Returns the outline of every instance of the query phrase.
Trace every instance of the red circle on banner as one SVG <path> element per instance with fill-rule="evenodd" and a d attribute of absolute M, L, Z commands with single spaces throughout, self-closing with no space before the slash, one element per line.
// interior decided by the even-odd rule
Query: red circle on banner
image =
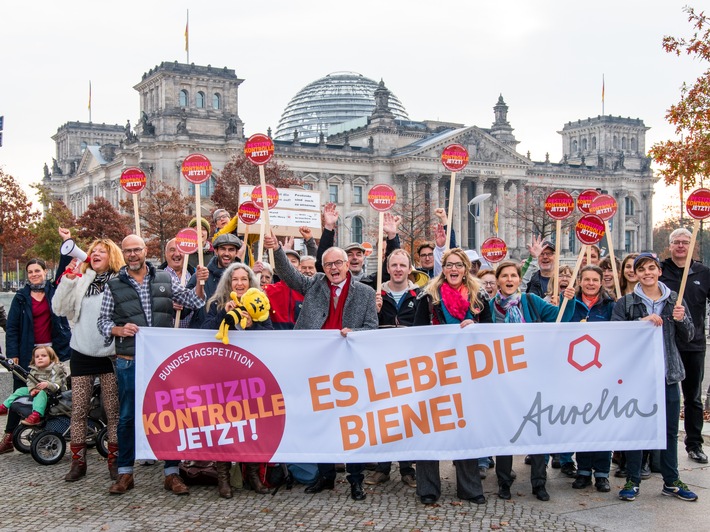
<path fill-rule="evenodd" d="M 189 182 L 197 185 L 206 182 L 210 177 L 212 173 L 212 165 L 209 159 L 205 156 L 201 154 L 195 153 L 186 157 L 181 166 L 181 173 Z"/>
<path fill-rule="evenodd" d="M 372 244 L 368 242 L 364 242 L 363 244 L 362 242 L 362 246 L 365 250 L 364 254 L 366 258 L 373 254 L 373 250 L 374 251 Z"/>
<path fill-rule="evenodd" d="M 368 202 L 371 207 L 376 210 L 382 212 L 390 210 L 396 202 L 397 197 L 395 191 L 391 186 L 384 184 L 376 184 L 368 191 Z"/>
<path fill-rule="evenodd" d="M 688 196 L 686 202 L 686 211 L 692 218 L 701 220 L 710 216 L 710 190 L 705 188 L 700 188 L 691 192 Z"/>
<path fill-rule="evenodd" d="M 508 251 L 507 244 L 501 238 L 495 237 L 490 237 L 484 241 L 481 246 L 481 254 L 489 263 L 497 263 L 503 260 L 506 256 Z"/>
<path fill-rule="evenodd" d="M 604 221 L 598 216 L 591 214 L 584 214 L 578 221 L 575 227 L 576 238 L 582 243 L 588 245 L 597 244 L 603 238 L 605 231 Z"/>
<path fill-rule="evenodd" d="M 219 342 L 208 342 L 190 345 L 170 355 L 157 368 L 146 387 L 143 404 L 143 427 L 148 442 L 156 457 L 180 457 L 187 460 L 225 460 L 225 453 L 231 453 L 233 461 L 237 452 L 243 462 L 268 462 L 278 448 L 284 432 L 286 408 L 279 383 L 266 365 L 250 352 L 231 344 L 226 345 Z"/>
<path fill-rule="evenodd" d="M 272 157 L 274 153 L 274 144 L 271 138 L 263 134 L 254 134 L 247 139 L 244 148 L 244 154 L 252 163 L 259 166 L 267 163 Z"/>
<path fill-rule="evenodd" d="M 271 185 L 267 184 L 266 185 L 267 203 L 268 209 L 274 208 L 278 202 L 279 198 L 279 194 L 276 188 Z M 252 191 L 251 196 L 252 203 L 259 209 L 263 209 L 262 192 L 261 185 L 256 185 Z"/>
<path fill-rule="evenodd" d="M 464 169 L 468 165 L 469 159 L 469 155 L 467 149 L 463 146 L 459 144 L 452 144 L 444 148 L 441 155 L 441 162 L 445 168 L 452 172 L 458 172 Z"/>
<path fill-rule="evenodd" d="M 139 167 L 130 167 L 123 170 L 123 171 L 120 177 L 120 186 L 127 192 L 133 194 L 137 194 L 145 188 L 147 181 L 145 173 Z"/>
<path fill-rule="evenodd" d="M 246 201 L 241 204 L 238 209 L 238 214 L 240 221 L 247 225 L 251 225 L 255 223 L 259 220 L 261 214 L 261 210 L 254 203 L 250 201 Z"/>
<path fill-rule="evenodd" d="M 545 210 L 548 216 L 556 220 L 562 220 L 568 218 L 573 213 L 575 206 L 575 201 L 571 194 L 563 190 L 557 190 L 548 195 L 545 201 Z"/>
<path fill-rule="evenodd" d="M 175 238 L 176 240 L 176 246 L 181 253 L 188 254 L 192 254 L 198 250 L 197 231 L 192 228 L 184 228 L 179 231 Z"/>
<path fill-rule="evenodd" d="M 611 196 L 607 194 L 598 194 L 592 201 L 589 207 L 590 213 L 594 215 L 599 216 L 602 220 L 607 221 L 611 219 L 616 214 L 618 207 L 616 200 Z"/>
<path fill-rule="evenodd" d="M 592 200 L 600 194 L 594 189 L 586 189 L 579 194 L 577 201 L 577 209 L 584 214 L 590 214 L 590 210 L 589 210 Z"/>

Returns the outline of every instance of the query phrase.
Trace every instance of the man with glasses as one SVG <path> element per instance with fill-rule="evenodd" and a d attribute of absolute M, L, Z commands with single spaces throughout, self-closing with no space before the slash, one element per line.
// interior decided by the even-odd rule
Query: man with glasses
<path fill-rule="evenodd" d="M 435 265 L 434 254 L 435 244 L 432 242 L 424 242 L 418 247 L 417 252 L 420 266 L 416 269 L 427 274 L 430 278 L 434 278 L 434 263 Z"/>
<path fill-rule="evenodd" d="M 348 255 L 342 248 L 331 247 L 322 254 L 322 267 L 325 273 L 317 273 L 311 277 L 302 274 L 289 260 L 283 248 L 272 232 L 264 237 L 264 247 L 274 250 L 275 272 L 289 287 L 304 295 L 302 307 L 293 329 L 338 329 L 344 338 L 350 331 L 377 329 L 378 321 L 374 290 L 362 283 L 354 281 L 354 277 L 348 269 Z M 322 464 L 318 464 L 319 476 L 314 484 L 306 488 L 306 492 L 314 494 L 326 490 L 334 490 L 336 473 L 334 464 Z M 351 498 L 357 501 L 364 500 L 366 496 L 363 486 L 364 474 L 364 464 L 347 464 L 348 480 L 351 485 Z"/>
<path fill-rule="evenodd" d="M 536 245 L 529 246 L 533 259 L 537 259 L 538 269 L 530 278 L 527 284 L 526 292 L 534 294 L 544 299 L 548 289 L 548 285 L 553 276 L 555 251 L 555 245 L 547 239 L 540 244 L 539 253 L 535 257 Z"/>
<path fill-rule="evenodd" d="M 710 297 L 710 269 L 689 256 L 691 232 L 684 228 L 673 230 L 669 238 L 670 257 L 662 262 L 662 273 L 659 280 L 675 292 L 679 290 L 684 268 L 687 262 L 690 261 L 687 283 L 683 297 L 689 309 L 695 330 L 693 337 L 689 342 L 678 340 L 678 346 L 686 374 L 681 384 L 684 402 L 685 447 L 690 459 L 701 464 L 708 464 L 708 458 L 702 449 L 703 439 L 702 434 L 703 422 L 702 383 L 704 375 L 705 351 L 706 347 L 705 326 L 706 304 Z"/>
<path fill-rule="evenodd" d="M 204 291 L 199 283 L 194 291 L 185 288 L 167 272 L 155 269 L 151 263 L 146 261 L 146 245 L 143 239 L 136 235 L 128 235 L 122 242 L 121 247 L 126 264 L 120 270 L 117 276 L 107 282 L 103 295 L 100 314 L 97 325 L 108 346 L 115 337 L 116 367 L 119 394 L 118 453 L 118 479 L 109 489 L 110 494 L 120 495 L 134 488 L 133 466 L 135 459 L 135 335 L 141 327 L 172 327 L 174 318 L 174 302 L 192 310 L 201 308 L 204 304 Z M 164 488 L 178 495 L 189 495 L 189 490 L 178 474 L 178 461 L 165 461 Z M 206 280 L 208 272 L 206 268 L 198 266 L 195 276 L 197 280 Z"/>

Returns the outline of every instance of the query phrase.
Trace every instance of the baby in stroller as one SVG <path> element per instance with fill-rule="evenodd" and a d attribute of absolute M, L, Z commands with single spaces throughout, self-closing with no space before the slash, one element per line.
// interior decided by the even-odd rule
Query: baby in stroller
<path fill-rule="evenodd" d="M 7 415 L 10 405 L 18 398 L 28 396 L 32 397 L 32 413 L 20 422 L 27 426 L 36 426 L 42 423 L 48 401 L 48 393 L 54 393 L 66 390 L 67 378 L 65 370 L 54 350 L 49 346 L 38 346 L 34 348 L 26 387 L 19 388 L 0 405 L 0 415 Z"/>

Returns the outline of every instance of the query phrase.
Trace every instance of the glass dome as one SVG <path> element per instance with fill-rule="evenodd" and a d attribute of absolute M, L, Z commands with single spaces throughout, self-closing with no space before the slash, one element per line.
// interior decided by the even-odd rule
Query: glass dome
<path fill-rule="evenodd" d="M 307 85 L 294 96 L 283 112 L 274 138 L 278 140 L 292 140 L 294 131 L 298 131 L 298 140 L 316 142 L 321 132 L 327 136 L 329 127 L 358 118 L 368 117 L 375 108 L 374 92 L 378 87 L 378 83 L 360 74 L 353 72 L 338 72 L 330 74 Z M 408 120 L 407 112 L 396 96 L 390 92 L 389 99 L 389 107 L 395 118 Z"/>

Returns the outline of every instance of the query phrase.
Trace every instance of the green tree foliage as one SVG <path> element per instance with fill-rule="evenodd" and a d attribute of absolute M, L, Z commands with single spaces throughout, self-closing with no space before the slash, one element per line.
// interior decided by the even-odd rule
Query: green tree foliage
<path fill-rule="evenodd" d="M 687 191 L 693 189 L 699 182 L 710 177 L 710 68 L 706 68 L 702 75 L 690 86 L 684 83 L 681 88 L 681 100 L 668 109 L 666 116 L 667 121 L 674 126 L 678 140 L 668 140 L 657 143 L 650 149 L 650 154 L 661 167 L 660 174 L 668 185 L 682 185 L 682 189 Z M 679 56 L 685 54 L 706 65 L 710 62 L 710 20 L 702 13 L 696 13 L 693 8 L 688 7 L 684 9 L 688 14 L 688 19 L 694 29 L 691 38 L 663 37 L 663 47 L 666 52 Z"/>
<path fill-rule="evenodd" d="M 30 230 L 35 242 L 26 255 L 42 258 L 51 265 L 55 264 L 58 257 L 62 240 L 58 233 L 58 227 L 73 228 L 76 222 L 72 213 L 62 201 L 52 198 L 50 192 L 40 185 L 31 185 L 36 189 L 41 202 L 46 206 L 41 218 L 30 226 Z"/>
<path fill-rule="evenodd" d="M 32 204 L 14 177 L 5 173 L 0 167 L 0 280 L 4 280 L 3 269 L 6 259 L 19 260 L 31 243 L 28 230 L 29 225 L 39 217 L 39 213 L 33 210 Z"/>

